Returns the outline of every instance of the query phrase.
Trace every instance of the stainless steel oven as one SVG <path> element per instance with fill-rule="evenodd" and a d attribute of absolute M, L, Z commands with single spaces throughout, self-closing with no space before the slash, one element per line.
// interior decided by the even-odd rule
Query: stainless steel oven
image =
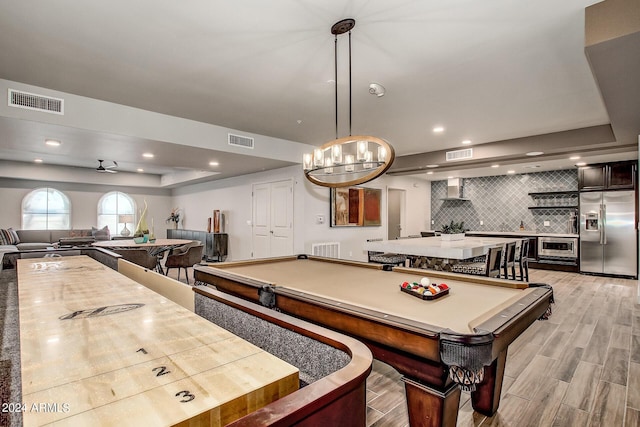
<path fill-rule="evenodd" d="M 578 260 L 578 239 L 569 237 L 538 237 L 538 258 L 542 261 L 552 261 L 556 260 L 561 261 L 568 261 L 572 263 Z"/>

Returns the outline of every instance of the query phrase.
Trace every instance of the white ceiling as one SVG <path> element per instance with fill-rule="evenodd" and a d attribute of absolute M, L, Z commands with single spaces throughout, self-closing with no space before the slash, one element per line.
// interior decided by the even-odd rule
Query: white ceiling
<path fill-rule="evenodd" d="M 186 2 L 141 0 L 137 1 L 83 2 L 64 0 L 49 2 L 27 0 L 0 4 L 0 78 L 271 137 L 317 145 L 334 138 L 333 42 L 330 26 L 347 16 L 357 20 L 353 32 L 352 133 L 382 136 L 395 147 L 397 156 L 461 147 L 461 140 L 470 139 L 473 145 L 606 124 L 610 121 L 584 52 L 584 9 L 595 0 L 538 0 L 531 2 L 507 0 L 425 0 L 415 1 L 367 0 L 192 1 Z M 53 155 L 42 144 L 43 135 L 68 141 L 85 138 L 87 130 L 26 122 L 4 117 L 0 122 L 0 159 L 31 162 L 35 156 L 50 156 L 50 163 L 95 167 L 97 157 L 119 161 L 122 169 L 134 171 L 138 164 L 126 161 L 135 157 L 127 149 L 163 144 L 167 159 L 152 166 L 145 164 L 146 171 L 161 174 L 176 169 L 197 169 L 203 157 L 223 156 L 222 152 L 131 137 L 123 144 L 107 129 L 92 136 L 96 143 L 77 151 L 70 141 L 68 153 Z M 339 137 L 348 134 L 347 35 L 339 37 L 339 62 L 340 124 Z M 255 159 L 256 164 L 241 171 L 237 166 L 247 162 L 240 157 L 227 159 L 220 167 L 221 176 L 284 166 L 291 163 Z M 386 96 L 378 98 L 368 93 L 368 85 L 374 81 L 386 87 Z M 431 129 L 438 124 L 445 127 L 443 134 L 434 134 Z"/>

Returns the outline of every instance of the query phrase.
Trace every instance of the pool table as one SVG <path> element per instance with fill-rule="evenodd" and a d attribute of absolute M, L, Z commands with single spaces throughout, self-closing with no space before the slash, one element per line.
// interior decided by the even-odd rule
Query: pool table
<path fill-rule="evenodd" d="M 375 358 L 391 365 L 403 375 L 411 426 L 456 426 L 461 388 L 471 391 L 473 409 L 491 417 L 498 408 L 508 346 L 531 324 L 550 315 L 553 292 L 550 286 L 537 284 L 381 265 L 303 255 L 295 256 L 230 262 L 195 266 L 196 285 L 214 285 L 218 290 L 251 300 L 291 315 L 311 321 L 357 338 L 370 348 Z M 427 275 L 432 281 L 449 285 L 449 294 L 433 300 L 424 300 L 400 290 L 402 282 L 418 282 Z"/>

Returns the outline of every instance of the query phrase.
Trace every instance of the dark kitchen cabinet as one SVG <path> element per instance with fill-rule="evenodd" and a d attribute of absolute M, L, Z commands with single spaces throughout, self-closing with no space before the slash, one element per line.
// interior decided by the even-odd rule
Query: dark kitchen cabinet
<path fill-rule="evenodd" d="M 599 164 L 580 167 L 578 171 L 578 185 L 580 191 L 594 191 L 622 189 L 635 189 L 636 182 L 637 164 L 634 160 L 626 162 L 620 162 L 604 164 Z"/>

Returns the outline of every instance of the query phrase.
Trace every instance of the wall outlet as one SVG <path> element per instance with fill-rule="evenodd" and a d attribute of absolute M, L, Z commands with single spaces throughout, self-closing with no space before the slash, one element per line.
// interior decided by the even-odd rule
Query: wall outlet
<path fill-rule="evenodd" d="M 349 257 L 353 257 L 353 252 L 351 251 L 349 251 Z"/>
<path fill-rule="evenodd" d="M 431 220 L 431 225 L 434 225 L 435 223 L 435 221 L 433 220 Z"/>
<path fill-rule="evenodd" d="M 316 224 L 324 224 L 325 220 L 325 216 L 323 215 L 316 215 Z"/>
<path fill-rule="evenodd" d="M 543 225 L 546 227 L 550 226 L 550 221 L 545 221 L 544 220 Z"/>
<path fill-rule="evenodd" d="M 484 222 L 482 221 L 480 221 L 480 225 L 483 226 L 484 224 Z"/>

